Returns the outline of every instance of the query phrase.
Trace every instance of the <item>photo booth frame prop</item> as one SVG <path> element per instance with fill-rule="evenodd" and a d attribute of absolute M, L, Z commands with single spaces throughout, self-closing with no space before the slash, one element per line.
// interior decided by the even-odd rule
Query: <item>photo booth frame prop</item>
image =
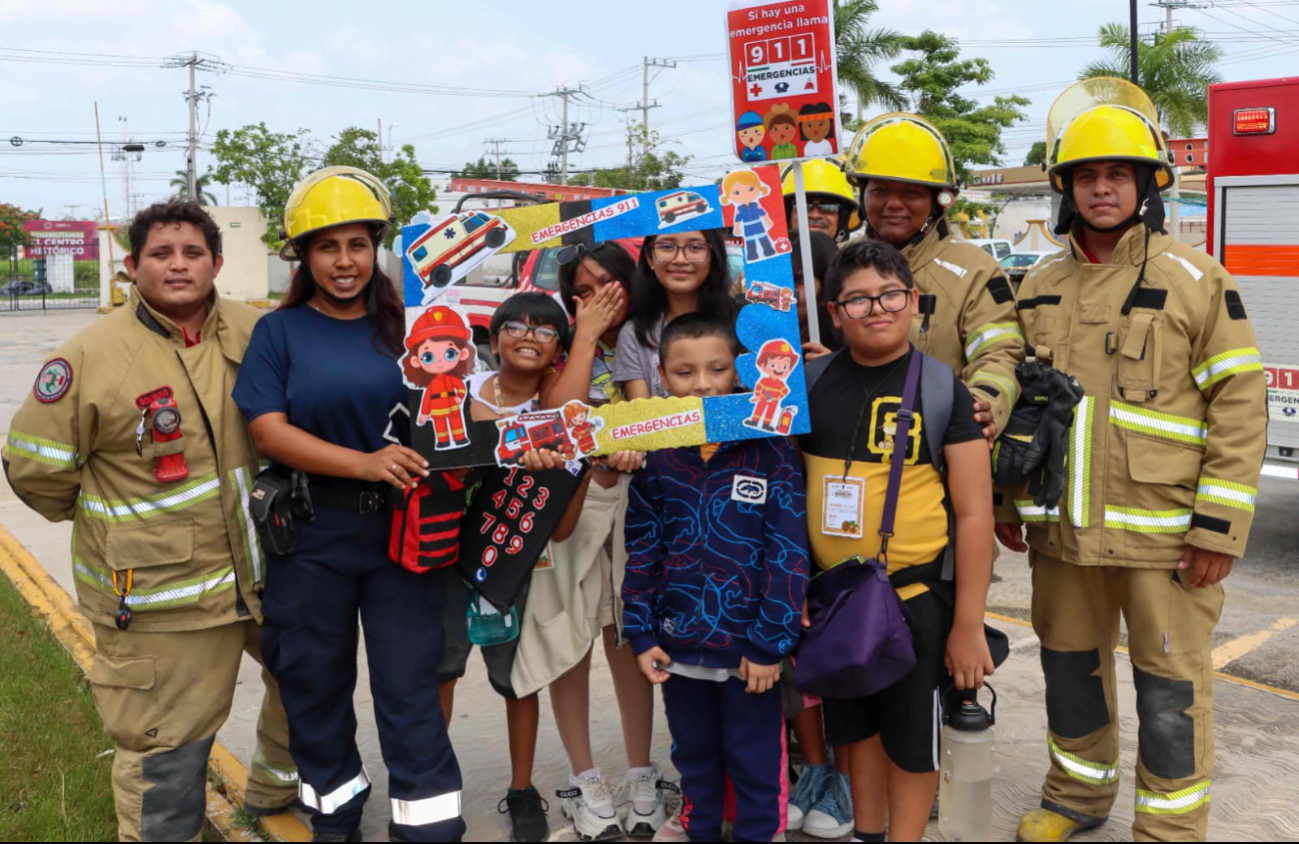
<path fill-rule="evenodd" d="M 701 398 L 652 398 L 579 409 L 567 406 L 490 422 L 472 422 L 465 380 L 474 369 L 477 354 L 468 317 L 456 307 L 438 304 L 439 295 L 456 279 L 456 268 L 446 271 L 429 262 L 430 242 L 465 242 L 458 214 L 435 220 L 424 214 L 402 229 L 403 275 L 408 327 L 406 351 L 399 362 L 409 390 L 412 446 L 438 468 L 517 464 L 519 455 L 534 448 L 553 448 L 568 459 L 766 437 L 804 434 L 809 430 L 808 406 L 780 172 L 775 164 L 733 171 L 717 184 L 594 199 L 475 212 L 475 231 L 505 232 L 489 247 L 484 236 L 471 259 L 458 252 L 448 262 L 483 261 L 488 254 L 577 245 L 590 246 L 606 241 L 720 228 L 744 249 L 743 277 L 732 287 L 741 303 L 735 329 L 744 350 L 735 363 L 742 391 L 730 395 Z"/>

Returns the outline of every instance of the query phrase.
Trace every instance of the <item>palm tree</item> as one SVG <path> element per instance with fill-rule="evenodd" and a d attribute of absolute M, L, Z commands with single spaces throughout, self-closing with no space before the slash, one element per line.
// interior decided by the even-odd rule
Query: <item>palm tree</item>
<path fill-rule="evenodd" d="M 1138 68 L 1140 85 L 1151 98 L 1163 126 L 1174 137 L 1190 137 L 1201 126 L 1207 124 L 1207 104 L 1209 85 L 1222 80 L 1213 66 L 1224 53 L 1215 43 L 1202 37 L 1195 28 L 1177 27 L 1169 31 L 1155 33 L 1151 42 L 1140 41 L 1138 47 Z M 1101 76 L 1129 78 L 1130 62 L 1129 28 L 1121 23 L 1108 23 L 1100 29 L 1100 46 L 1110 51 L 1110 58 L 1089 64 L 1080 72 L 1079 79 Z"/>
<path fill-rule="evenodd" d="M 908 103 L 906 96 L 895 86 L 875 76 L 871 70 L 877 63 L 895 58 L 902 50 L 901 33 L 886 29 L 868 29 L 866 25 L 870 16 L 879 10 L 877 0 L 836 0 L 834 11 L 836 50 L 839 80 L 849 89 L 857 94 L 860 106 L 875 104 L 894 110 L 904 110 Z"/>
<path fill-rule="evenodd" d="M 216 197 L 208 190 L 214 178 L 211 173 L 197 176 L 196 185 L 200 201 L 210 206 L 218 205 Z M 176 196 L 183 199 L 188 197 L 189 188 L 188 181 L 188 171 L 175 171 L 176 178 L 170 181 L 170 186 L 176 189 Z"/>

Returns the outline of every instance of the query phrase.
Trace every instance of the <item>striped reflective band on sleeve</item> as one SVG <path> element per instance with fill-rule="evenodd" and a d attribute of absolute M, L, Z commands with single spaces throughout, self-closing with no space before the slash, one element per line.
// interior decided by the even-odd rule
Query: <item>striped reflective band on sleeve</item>
<path fill-rule="evenodd" d="M 1193 280 L 1198 281 L 1202 279 L 1203 273 L 1188 260 L 1180 256 L 1164 252 L 1163 257 L 1177 262 L 1192 276 Z"/>
<path fill-rule="evenodd" d="M 1048 732 L 1048 742 L 1052 760 L 1072 778 L 1093 785 L 1107 785 L 1116 784 L 1119 779 L 1119 767 L 1117 761 L 1111 764 L 1090 761 L 1062 750 L 1056 743 L 1052 735 Z"/>
<path fill-rule="evenodd" d="M 1042 506 L 1038 506 L 1031 500 L 1016 500 L 1014 503 L 1020 519 L 1025 523 L 1043 523 L 1060 521 L 1060 511 L 1058 506 L 1049 509 Z"/>
<path fill-rule="evenodd" d="M 1145 409 L 1119 401 L 1112 401 L 1110 407 L 1110 422 L 1119 427 L 1162 438 L 1184 443 L 1203 446 L 1207 443 L 1207 428 L 1204 423 L 1193 419 Z"/>
<path fill-rule="evenodd" d="M 1248 485 L 1202 477 L 1198 483 L 1197 501 L 1205 501 L 1219 504 L 1253 513 L 1255 510 L 1257 489 Z"/>
<path fill-rule="evenodd" d="M 154 587 L 132 590 L 125 598 L 127 606 L 133 610 L 144 611 L 169 609 L 198 603 L 208 595 L 224 592 L 234 588 L 237 584 L 234 567 L 228 567 L 210 573 Z M 108 569 L 90 564 L 78 558 L 74 560 L 74 578 L 110 594 L 114 594 L 111 576 Z"/>
<path fill-rule="evenodd" d="M 106 501 L 98 496 L 82 493 L 80 497 L 81 505 L 88 516 L 115 522 L 146 519 L 163 514 L 181 511 L 220 494 L 220 482 L 215 472 L 173 489 L 150 496 L 119 500 Z"/>
<path fill-rule="evenodd" d="M 1192 509 L 1147 510 L 1135 508 L 1108 506 L 1105 509 L 1105 527 L 1143 533 L 1183 533 L 1190 529 Z"/>
<path fill-rule="evenodd" d="M 1164 815 L 1188 814 L 1210 801 L 1210 780 L 1168 794 L 1163 794 L 1138 788 L 1135 793 L 1135 812 L 1142 813 Z"/>
<path fill-rule="evenodd" d="M 411 800 L 390 799 L 392 821 L 398 825 L 417 827 L 457 819 L 461 814 L 461 791 L 456 791 L 428 798 Z"/>
<path fill-rule="evenodd" d="M 1228 377 L 1239 373 L 1263 371 L 1263 364 L 1258 348 L 1241 348 L 1227 351 L 1212 357 L 1193 370 L 1192 374 L 1198 387 L 1203 390 Z"/>
<path fill-rule="evenodd" d="M 299 783 L 299 775 L 296 767 L 285 769 L 277 768 L 269 762 L 259 747 L 253 756 L 253 767 L 262 772 L 275 783 L 282 785 L 293 785 Z"/>
<path fill-rule="evenodd" d="M 934 263 L 946 269 L 954 274 L 959 278 L 964 278 L 967 273 L 966 269 L 960 266 L 941 259 L 934 259 Z"/>
<path fill-rule="evenodd" d="M 244 550 L 251 568 L 252 583 L 261 582 L 264 568 L 264 558 L 254 521 L 252 517 L 249 498 L 252 483 L 249 477 L 251 473 L 243 467 L 238 467 L 231 473 L 238 504 L 237 515 L 240 534 L 242 538 Z"/>
<path fill-rule="evenodd" d="M 1003 323 L 987 324 L 976 329 L 971 336 L 966 339 L 965 353 L 967 360 L 973 359 L 988 347 L 1002 341 L 1014 338 L 1024 339 L 1022 333 L 1017 323 Z"/>
<path fill-rule="evenodd" d="M 5 447 L 5 457 L 23 457 L 43 464 L 62 469 L 75 470 L 80 464 L 76 448 L 71 445 L 10 430 Z"/>
<path fill-rule="evenodd" d="M 327 794 L 321 794 L 305 781 L 299 782 L 299 798 L 305 807 L 326 814 L 332 814 L 370 787 L 370 779 L 363 765 L 360 772 L 354 777 Z"/>
<path fill-rule="evenodd" d="M 1000 388 L 1005 396 L 1009 406 L 1013 406 L 1019 395 L 1019 386 L 1014 380 L 988 372 L 978 372 L 971 379 L 971 387 L 982 382 L 986 382 Z"/>
<path fill-rule="evenodd" d="M 1094 412 L 1094 398 L 1084 397 L 1075 409 L 1074 421 L 1070 433 L 1068 476 L 1069 476 L 1068 505 L 1070 520 L 1074 527 L 1085 528 L 1089 526 L 1090 479 L 1091 461 L 1092 428 Z"/>

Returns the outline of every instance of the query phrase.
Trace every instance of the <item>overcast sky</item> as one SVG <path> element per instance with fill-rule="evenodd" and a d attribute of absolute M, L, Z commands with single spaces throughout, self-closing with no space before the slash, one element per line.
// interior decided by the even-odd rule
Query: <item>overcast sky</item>
<path fill-rule="evenodd" d="M 688 171 L 702 183 L 719 174 L 729 159 L 730 139 L 722 0 L 655 0 L 651 4 L 581 0 L 546 5 L 532 0 L 498 0 L 490 3 L 402 0 L 365 4 L 319 0 L 310 4 L 198 0 L 0 0 L 0 200 L 45 210 L 46 216 L 87 218 L 103 204 L 95 147 L 37 142 L 94 140 L 94 104 L 97 100 L 105 141 L 120 142 L 126 135 L 151 145 L 141 161 L 133 163 L 131 192 L 141 204 L 167 195 L 174 171 L 184 169 L 187 70 L 163 67 L 165 56 L 197 50 L 234 67 L 227 73 L 198 73 L 215 97 L 198 114 L 205 145 L 218 130 L 263 121 L 276 132 L 307 128 L 321 144 L 350 124 L 372 129 L 380 119 L 395 144 L 413 143 L 424 168 L 449 170 L 490 151 L 484 139 L 505 139 L 502 150 L 526 171 L 544 169 L 551 158 L 546 126 L 560 122 L 558 97 L 531 96 L 585 83 L 590 97 L 574 97 L 569 119 L 588 123 L 586 153 L 569 157 L 572 169 L 619 164 L 626 154 L 623 108 L 640 101 L 642 56 L 679 59 L 676 68 L 653 69 L 649 95 L 663 106 L 650 112 L 650 126 L 680 140 L 672 149 L 693 157 Z M 1092 39 L 1104 21 L 1126 20 L 1128 3 L 1117 0 L 1049 4 L 1036 0 L 885 0 L 873 23 L 913 34 L 930 27 L 963 40 L 963 56 L 987 58 L 997 78 L 978 93 L 1021 93 L 1033 100 L 1027 122 L 1006 133 L 1008 165 L 1019 165 L 1032 142 L 1043 138 L 1045 110 L 1085 63 L 1102 55 Z M 1292 75 L 1299 50 L 1299 2 L 1219 0 L 1211 10 L 1178 10 L 1176 20 L 1222 37 L 1227 55 L 1219 70 L 1227 81 Z M 108 201 L 114 217 L 124 212 L 127 192 L 122 162 L 107 161 Z M 276 76 L 281 71 L 382 81 L 370 89 L 305 83 Z M 1163 22 L 1164 10 L 1142 3 L 1143 32 Z M 1086 42 L 1028 46 L 1006 43 L 1035 38 L 1083 38 Z M 494 92 L 464 96 L 432 93 L 427 85 Z M 212 165 L 210 155 L 199 152 L 200 173 Z M 229 196 L 233 204 L 247 204 L 238 186 Z M 417 86 L 415 91 L 392 90 L 388 82 Z M 14 135 L 29 141 L 20 148 L 5 142 Z"/>

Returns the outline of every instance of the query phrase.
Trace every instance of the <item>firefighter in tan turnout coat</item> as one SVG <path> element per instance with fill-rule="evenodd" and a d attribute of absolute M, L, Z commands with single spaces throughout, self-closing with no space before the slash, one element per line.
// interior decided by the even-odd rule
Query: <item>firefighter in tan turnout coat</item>
<path fill-rule="evenodd" d="M 1256 341 L 1235 281 L 1213 258 L 1164 234 L 1161 191 L 1173 180 L 1154 110 L 1143 91 L 1119 79 L 1080 82 L 1059 97 L 1047 122 L 1052 185 L 1063 196 L 1058 233 L 1069 235 L 1067 249 L 1032 272 L 1020 288 L 1018 309 L 1029 348 L 1081 383 L 1085 391 L 1070 431 L 1064 493 L 1057 507 L 1036 506 L 1028 489 L 1010 493 L 1020 521 L 1027 525 L 1033 583 L 1032 615 L 1045 675 L 1050 763 L 1039 808 L 1025 815 L 1018 830 L 1019 840 L 1057 841 L 1106 821 L 1116 795 L 1120 775 L 1114 651 L 1120 638 L 1120 613 L 1126 621 L 1140 725 L 1135 787 L 1135 839 L 1139 840 L 1203 840 L 1207 827 L 1214 756 L 1211 637 L 1223 603 L 1222 580 L 1246 548 L 1266 439 L 1265 383 Z M 1019 527 L 1001 523 L 997 534 L 1010 546 L 1022 549 Z"/>
<path fill-rule="evenodd" d="M 132 253 L 126 264 L 136 281 L 128 305 L 98 320 L 64 345 L 43 365 L 31 393 L 14 418 L 4 451 L 4 470 L 21 500 L 51 521 L 74 521 L 72 552 L 78 599 L 96 634 L 97 652 L 89 675 L 100 716 L 115 745 L 112 777 L 121 840 L 197 841 L 203 829 L 207 762 L 216 732 L 229 714 L 241 656 L 246 651 L 259 660 L 260 592 L 266 568 L 247 506 L 247 495 L 258 469 L 258 456 L 230 392 L 258 312 L 245 304 L 221 301 L 212 284 L 221 264 L 219 229 L 198 205 L 173 202 L 143 210 L 131 227 Z M 297 774 L 287 748 L 287 725 L 274 680 L 263 670 L 266 686 L 245 802 L 254 815 L 286 809 L 297 794 Z"/>
<path fill-rule="evenodd" d="M 920 314 L 914 318 L 909 339 L 917 348 L 954 368 L 981 405 L 979 417 L 991 438 L 1002 431 L 1020 392 L 1014 369 L 1023 356 L 1023 338 L 1015 315 L 1014 292 L 998 262 L 979 247 L 955 239 L 944 215 L 957 196 L 956 168 L 946 140 L 936 127 L 916 115 L 896 113 L 879 116 L 859 129 L 847 153 L 848 179 L 860 189 L 862 212 L 867 222 L 867 236 L 897 246 L 907 259 L 920 293 Z"/>

